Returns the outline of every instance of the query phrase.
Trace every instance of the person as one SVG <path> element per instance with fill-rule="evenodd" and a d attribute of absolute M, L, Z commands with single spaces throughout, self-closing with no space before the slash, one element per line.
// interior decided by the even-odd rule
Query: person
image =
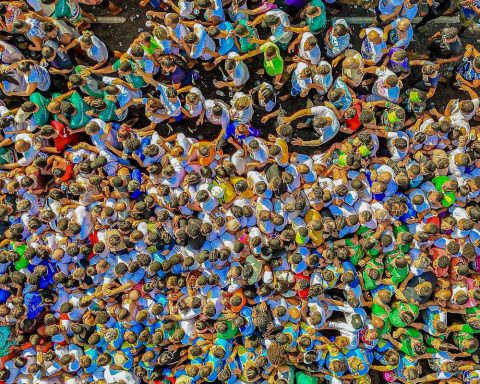
<path fill-rule="evenodd" d="M 342 19 L 336 19 L 331 28 L 327 32 L 325 38 L 326 54 L 329 58 L 333 58 L 338 56 L 347 49 L 350 43 L 350 35 L 351 31 L 346 21 Z"/>
<path fill-rule="evenodd" d="M 456 80 L 472 88 L 478 87 L 480 78 L 480 61 L 479 59 L 480 55 L 479 51 L 475 49 L 475 47 L 471 45 L 467 45 L 465 51 L 463 59 L 463 63 L 458 66 L 458 72 L 456 75 Z"/>
<path fill-rule="evenodd" d="M 362 48 L 361 50 L 362 56 L 366 61 L 369 65 L 376 64 L 380 61 L 387 50 L 387 45 L 383 38 L 383 30 L 377 27 L 371 27 L 365 29 L 360 32 L 360 37 L 364 39 L 362 43 Z"/>
<path fill-rule="evenodd" d="M 340 126 L 337 116 L 338 112 L 332 104 L 329 104 L 330 108 L 326 106 L 320 106 L 302 110 L 297 112 L 293 115 L 284 117 L 283 119 L 285 123 L 290 123 L 296 119 L 308 115 L 313 115 L 313 127 L 320 138 L 318 140 L 305 142 L 300 140 L 292 141 L 292 144 L 305 145 L 317 145 L 322 144 L 330 140 L 338 133 Z"/>
<path fill-rule="evenodd" d="M 237 61 L 241 61 L 247 58 L 252 57 L 260 53 L 264 53 L 264 66 L 266 73 L 274 78 L 274 84 L 279 84 L 284 70 L 283 59 L 281 55 L 278 47 L 274 43 L 266 42 L 257 49 L 249 52 L 241 56 L 236 56 L 235 59 Z"/>
<path fill-rule="evenodd" d="M 104 43 L 99 39 L 90 31 L 83 31 L 82 36 L 72 41 L 71 43 L 64 47 L 59 48 L 60 51 L 67 52 L 76 46 L 80 46 L 81 50 L 85 52 L 86 56 L 87 57 L 83 58 L 84 62 L 88 62 L 90 59 L 90 63 L 94 62 L 93 68 L 94 70 L 99 68 L 106 64 L 110 57 L 108 49 Z"/>
<path fill-rule="evenodd" d="M 413 37 L 413 28 L 410 19 L 403 17 L 394 20 L 384 28 L 383 33 L 383 37 L 385 41 L 389 40 L 393 45 L 395 47 L 400 48 L 407 49 Z"/>

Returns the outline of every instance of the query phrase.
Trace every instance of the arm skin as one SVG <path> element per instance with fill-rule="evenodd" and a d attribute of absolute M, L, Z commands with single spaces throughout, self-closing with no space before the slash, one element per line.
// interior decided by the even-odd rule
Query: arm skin
<path fill-rule="evenodd" d="M 76 40 L 72 40 L 72 42 L 68 45 L 66 47 L 62 47 L 58 49 L 61 51 L 65 51 L 66 52 L 75 47 L 80 43 Z"/>
<path fill-rule="evenodd" d="M 261 52 L 260 48 L 257 48 L 257 49 L 250 51 L 240 56 L 238 56 L 234 57 L 234 60 L 237 61 L 242 61 L 248 58 L 254 57 L 255 56 L 261 53 Z"/>
<path fill-rule="evenodd" d="M 70 91 L 68 92 L 63 94 L 55 98 L 54 101 L 60 102 L 67 98 L 71 96 L 75 91 Z"/>
<path fill-rule="evenodd" d="M 471 98 L 472 99 L 477 98 L 478 96 L 478 95 L 473 89 L 466 85 L 463 85 L 458 88 L 460 89 L 467 92 Z"/>
<path fill-rule="evenodd" d="M 285 122 L 290 123 L 293 121 L 302 117 L 312 115 L 311 108 L 307 108 L 296 112 L 292 115 L 288 117 L 285 117 Z"/>
<path fill-rule="evenodd" d="M 251 23 L 252 26 L 255 26 L 259 24 L 263 21 L 266 16 L 266 14 L 262 14 L 260 15 L 254 19 Z"/>

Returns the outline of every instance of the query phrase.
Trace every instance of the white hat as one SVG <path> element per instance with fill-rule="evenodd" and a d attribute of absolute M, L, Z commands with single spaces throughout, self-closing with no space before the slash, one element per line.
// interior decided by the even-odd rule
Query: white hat
<path fill-rule="evenodd" d="M 224 194 L 224 190 L 221 187 L 217 186 L 213 186 L 210 191 L 212 196 L 217 199 L 219 199 L 223 198 Z"/>

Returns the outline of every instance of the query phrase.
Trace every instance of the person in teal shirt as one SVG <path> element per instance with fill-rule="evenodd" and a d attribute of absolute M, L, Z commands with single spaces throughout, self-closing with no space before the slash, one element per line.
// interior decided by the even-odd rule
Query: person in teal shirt
<path fill-rule="evenodd" d="M 325 6 L 322 0 L 312 0 L 306 8 L 304 12 L 306 22 L 310 30 L 313 34 L 317 34 L 323 31 L 326 26 L 327 22 L 326 11 Z"/>

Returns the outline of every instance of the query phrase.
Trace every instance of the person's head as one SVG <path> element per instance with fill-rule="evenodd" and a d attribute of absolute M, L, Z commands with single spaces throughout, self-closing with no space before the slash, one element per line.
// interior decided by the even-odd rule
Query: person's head
<path fill-rule="evenodd" d="M 318 47 L 318 43 L 317 39 L 313 36 L 311 36 L 307 38 L 304 43 L 304 47 L 303 47 L 305 51 L 310 51 Z"/>
<path fill-rule="evenodd" d="M 262 24 L 266 27 L 275 27 L 281 24 L 281 19 L 278 17 L 272 14 L 270 14 L 265 17 Z"/>
<path fill-rule="evenodd" d="M 15 20 L 13 24 L 14 29 L 19 32 L 28 32 L 30 28 L 28 24 L 25 21 L 21 20 Z"/>
<path fill-rule="evenodd" d="M 320 16 L 322 13 L 322 9 L 319 7 L 311 5 L 310 5 L 305 8 L 305 14 L 307 17 L 308 18 L 312 18 Z"/>
<path fill-rule="evenodd" d="M 397 86 L 398 84 L 398 77 L 395 75 L 391 75 L 387 76 L 384 82 L 384 86 L 387 88 L 393 88 Z"/>
<path fill-rule="evenodd" d="M 266 60 L 268 61 L 273 60 L 276 56 L 277 58 L 277 50 L 276 46 L 270 45 L 270 47 L 269 45 L 265 51 Z"/>
<path fill-rule="evenodd" d="M 426 64 L 422 66 L 422 74 L 427 76 L 431 76 L 435 74 L 436 71 L 434 65 L 432 64 Z"/>
<path fill-rule="evenodd" d="M 411 22 L 409 19 L 405 18 L 401 18 L 398 23 L 397 26 L 397 30 L 401 33 L 406 33 L 411 27 Z"/>
<path fill-rule="evenodd" d="M 372 28 L 368 33 L 367 36 L 368 40 L 372 42 L 373 44 L 378 45 L 382 44 L 383 42 L 383 38 L 381 34 L 376 30 Z"/>
<path fill-rule="evenodd" d="M 346 35 L 348 33 L 348 29 L 346 25 L 342 23 L 337 23 L 333 28 L 332 32 L 334 36 L 339 37 Z"/>
<path fill-rule="evenodd" d="M 442 39 L 445 41 L 449 41 L 454 40 L 456 39 L 458 35 L 458 31 L 456 27 L 445 27 L 440 31 Z"/>
<path fill-rule="evenodd" d="M 92 37 L 94 36 L 93 32 L 86 30 L 84 31 L 83 31 L 79 41 L 80 43 L 80 47 L 85 51 L 93 47 L 93 41 Z"/>
<path fill-rule="evenodd" d="M 185 43 L 190 44 L 188 45 L 193 45 L 197 44 L 199 40 L 196 34 L 192 32 L 189 32 L 184 38 Z"/>

